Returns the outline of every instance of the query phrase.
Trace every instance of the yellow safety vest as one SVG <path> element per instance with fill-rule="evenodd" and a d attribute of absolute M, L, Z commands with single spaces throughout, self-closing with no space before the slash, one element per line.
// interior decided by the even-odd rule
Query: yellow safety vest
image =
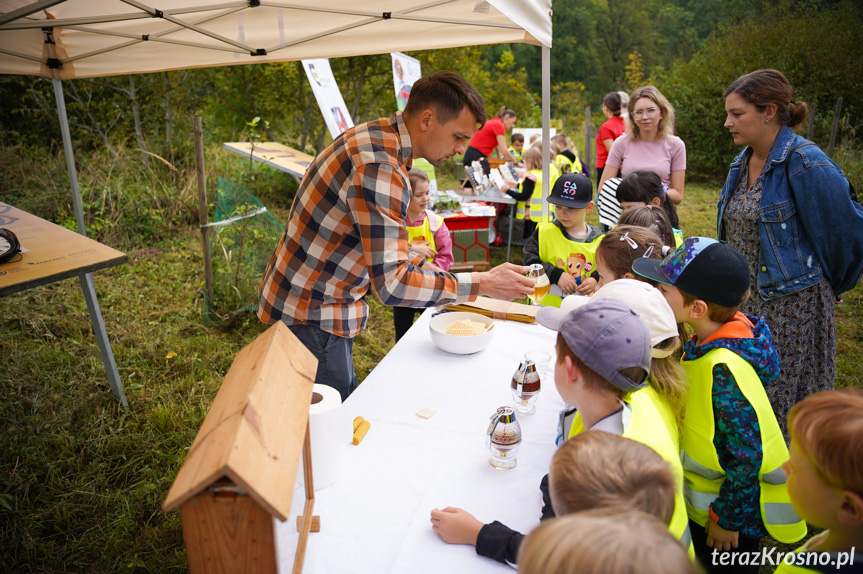
<path fill-rule="evenodd" d="M 406 226 L 408 233 L 408 241 L 409 245 L 416 239 L 421 239 L 428 242 L 431 248 L 436 250 L 436 245 L 434 237 L 435 231 L 440 228 L 443 218 L 430 210 L 426 210 L 427 217 L 424 218 L 422 224 L 418 226 Z M 428 262 L 433 262 L 433 258 L 428 258 Z M 434 225 L 432 227 L 432 221 L 434 221 Z"/>
<path fill-rule="evenodd" d="M 516 161 L 521 161 L 523 156 L 523 152 L 516 152 L 515 148 L 511 146 L 508 149 L 509 152 L 513 157 Z"/>
<path fill-rule="evenodd" d="M 543 201 L 542 194 L 542 185 L 543 181 L 542 170 L 531 170 L 526 173 L 532 174 L 536 177 L 536 181 L 533 193 L 529 201 L 529 212 L 526 201 L 518 201 L 516 204 L 516 213 L 515 215 L 517 219 L 529 219 L 536 222 L 540 222 L 542 218 Z M 554 204 L 549 204 L 549 222 L 554 209 Z M 518 188 L 521 190 L 521 183 Z"/>
<path fill-rule="evenodd" d="M 648 395 L 641 391 L 634 391 L 623 400 L 631 407 L 631 417 L 621 436 L 641 443 L 651 448 L 670 465 L 677 484 L 675 496 L 675 507 L 668 530 L 688 549 L 689 556 L 694 559 L 694 550 L 692 544 L 683 492 L 683 471 L 678 451 L 675 446 L 658 411 Z M 568 437 L 571 438 L 585 430 L 580 413 L 576 413 Z"/>
<path fill-rule="evenodd" d="M 705 525 L 709 517 L 710 505 L 718 496 L 726 474 L 720 464 L 713 441 L 716 430 L 712 401 L 713 367 L 724 363 L 732 373 L 741 391 L 755 410 L 760 429 L 763 456 L 758 475 L 760 484 L 760 509 L 763 522 L 770 535 L 780 542 L 789 543 L 802 539 L 807 533 L 806 523 L 798 517 L 791 504 L 786 487 L 787 477 L 780 466 L 789 458 L 788 450 L 762 383 L 752 366 L 744 359 L 732 351 L 724 348 L 716 348 L 698 359 L 681 361 L 691 384 L 686 399 L 681 436 L 681 453 L 684 472 L 684 491 L 689 517 L 699 525 Z"/>
<path fill-rule="evenodd" d="M 817 566 L 816 562 L 822 553 L 821 551 L 804 551 L 805 545 L 798 548 L 793 552 L 794 558 L 794 564 L 789 564 L 784 561 L 784 556 L 775 569 L 773 574 L 798 574 L 817 573 L 823 571 L 805 567 L 808 565 Z M 836 567 L 838 572 L 842 572 L 841 568 Z M 849 570 L 853 568 L 854 564 L 850 564 Z M 831 568 L 835 567 L 831 563 Z"/>
<path fill-rule="evenodd" d="M 583 279 L 588 277 L 595 267 L 596 250 L 605 235 L 601 235 L 589 243 L 573 241 L 566 238 L 556 224 L 547 222 L 538 224 L 539 234 L 539 257 L 544 262 L 553 264 L 562 269 L 566 273 L 575 274 Z M 560 307 L 562 300 L 559 296 L 548 294 L 541 301 L 541 305 Z M 584 256 L 584 261 L 579 256 L 579 255 Z"/>
<path fill-rule="evenodd" d="M 664 422 L 674 445 L 676 451 L 679 452 L 680 448 L 680 423 L 679 419 L 672 410 L 667 403 L 657 392 L 653 387 L 649 386 L 639 391 L 646 395 L 653 403 Z"/>
<path fill-rule="evenodd" d="M 562 154 L 558 154 L 556 157 L 555 162 L 561 174 L 571 173 L 580 174 L 583 170 L 583 166 L 577 155 L 575 161 L 571 160 L 566 156 Z"/>
<path fill-rule="evenodd" d="M 684 242 L 684 238 L 683 234 L 681 230 L 676 228 L 672 228 L 675 241 L 676 247 L 680 247 L 683 243 Z"/>

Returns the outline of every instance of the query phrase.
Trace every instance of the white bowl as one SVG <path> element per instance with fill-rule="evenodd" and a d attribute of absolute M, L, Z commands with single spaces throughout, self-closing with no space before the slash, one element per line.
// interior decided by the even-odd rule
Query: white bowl
<path fill-rule="evenodd" d="M 460 320 L 468 320 L 480 322 L 490 326 L 494 326 L 494 319 L 478 314 L 469 312 L 445 312 L 431 318 L 429 325 L 431 337 L 436 346 L 447 352 L 455 354 L 472 354 L 484 349 L 492 340 L 494 333 L 494 327 L 478 335 L 470 336 L 451 335 L 446 333 L 447 326 L 451 323 Z"/>

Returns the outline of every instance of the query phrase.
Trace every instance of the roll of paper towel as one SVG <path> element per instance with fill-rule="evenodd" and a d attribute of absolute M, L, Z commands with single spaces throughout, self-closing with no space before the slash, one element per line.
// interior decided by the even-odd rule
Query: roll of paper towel
<path fill-rule="evenodd" d="M 343 450 L 352 440 L 352 427 L 341 404 L 341 398 L 338 391 L 326 385 L 314 384 L 309 416 L 312 452 L 313 485 L 316 491 L 335 483 L 341 477 Z M 297 483 L 304 485 L 302 469 L 298 474 Z"/>

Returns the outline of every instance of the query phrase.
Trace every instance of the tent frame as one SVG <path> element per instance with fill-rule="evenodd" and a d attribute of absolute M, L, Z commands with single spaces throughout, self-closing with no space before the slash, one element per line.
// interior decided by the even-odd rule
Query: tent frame
<path fill-rule="evenodd" d="M 519 30 L 524 28 L 514 23 L 506 24 L 414 16 L 410 13 L 447 4 L 450 0 L 432 0 L 422 5 L 399 12 L 374 12 L 352 9 L 333 9 L 295 5 L 288 2 L 248 0 L 170 10 L 159 10 L 136 0 L 119 0 L 141 11 L 140 14 L 119 14 L 100 16 L 43 20 L 27 19 L 30 15 L 64 2 L 66 0 L 39 0 L 0 16 L 0 31 L 38 29 L 43 31 L 46 59 L 37 58 L 7 49 L 0 49 L 0 53 L 44 64 L 50 71 L 56 102 L 78 233 L 87 236 L 60 72 L 64 64 L 125 48 L 143 42 L 151 41 L 261 56 L 347 30 L 390 19 L 394 19 Z M 238 11 L 259 6 L 329 13 L 348 14 L 368 18 L 364 20 L 320 32 L 267 48 L 256 48 L 200 28 L 200 24 Z M 91 321 L 113 394 L 124 407 L 128 406 L 99 306 L 91 272 L 79 277 L 87 304 Z M 130 38 L 128 42 L 64 59 L 58 59 L 54 37 L 54 29 L 62 27 L 91 33 Z M 542 43 L 542 125 L 543 181 L 542 198 L 548 197 L 550 138 L 550 47 Z M 177 27 L 156 34 L 144 36 L 87 28 L 88 25 L 126 20 L 160 18 L 175 23 Z M 204 45 L 184 40 L 173 40 L 159 37 L 186 29 L 227 44 L 223 46 Z M 177 19 L 176 15 L 217 11 L 190 23 Z M 543 221 L 548 217 L 548 204 L 543 200 Z"/>

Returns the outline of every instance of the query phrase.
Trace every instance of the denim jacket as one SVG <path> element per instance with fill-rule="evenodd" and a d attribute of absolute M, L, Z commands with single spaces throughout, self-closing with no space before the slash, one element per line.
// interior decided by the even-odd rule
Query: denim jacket
<path fill-rule="evenodd" d="M 820 282 L 823 277 L 827 278 L 837 299 L 846 291 L 854 288 L 863 273 L 863 207 L 850 199 L 848 182 L 840 168 L 816 145 L 808 145 L 789 153 L 795 146 L 807 141 L 783 125 L 770 151 L 764 172 L 759 176 L 763 181 L 759 230 L 761 248 L 757 281 L 758 292 L 763 299 L 768 300 L 804 289 Z M 732 164 L 718 203 L 717 235 L 722 241 L 727 237 L 723 216 L 741 175 L 741 169 L 753 151 L 747 146 Z"/>

